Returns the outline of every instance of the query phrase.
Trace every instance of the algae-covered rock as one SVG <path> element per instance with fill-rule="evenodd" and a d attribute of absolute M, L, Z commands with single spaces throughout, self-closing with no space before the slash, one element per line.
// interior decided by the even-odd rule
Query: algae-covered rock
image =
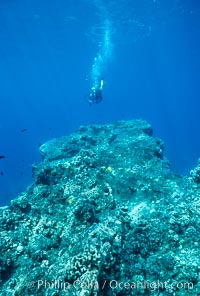
<path fill-rule="evenodd" d="M 197 186 L 200 186 L 200 159 L 198 159 L 197 167 L 195 167 L 192 171 L 191 169 L 190 174 L 192 178 Z"/>
<path fill-rule="evenodd" d="M 200 196 L 200 181 L 199 165 L 191 173 L 191 177 L 184 177 L 173 173 L 169 162 L 164 156 L 164 145 L 161 140 L 152 136 L 152 128 L 147 122 L 141 120 L 123 121 L 107 125 L 82 126 L 74 134 L 47 142 L 39 148 L 44 162 L 33 165 L 33 184 L 12 202 L 10 207 L 0 208 L 0 295 L 22 296 L 27 295 L 61 296 L 65 295 L 88 296 L 107 296 L 136 295 L 169 296 L 200 295 L 199 272 L 200 220 L 199 216 Z"/>

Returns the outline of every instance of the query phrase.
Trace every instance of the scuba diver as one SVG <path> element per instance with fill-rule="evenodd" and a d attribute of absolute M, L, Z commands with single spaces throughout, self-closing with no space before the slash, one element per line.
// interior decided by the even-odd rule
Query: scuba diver
<path fill-rule="evenodd" d="M 97 104 L 101 102 L 103 98 L 102 95 L 102 93 L 104 82 L 102 78 L 101 80 L 98 87 L 93 86 L 90 91 L 88 95 L 89 99 L 89 103 L 91 107 L 92 104 Z"/>

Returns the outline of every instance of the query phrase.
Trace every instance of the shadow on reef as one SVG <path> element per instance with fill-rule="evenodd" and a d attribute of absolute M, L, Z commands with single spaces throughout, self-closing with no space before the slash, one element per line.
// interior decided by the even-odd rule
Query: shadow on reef
<path fill-rule="evenodd" d="M 83 296 L 104 296 L 138 295 L 167 296 L 200 295 L 200 286 L 198 280 L 200 261 L 199 263 L 200 227 L 199 219 L 200 193 L 200 162 L 188 178 L 175 174 L 171 171 L 170 164 L 164 157 L 164 145 L 161 140 L 152 136 L 152 127 L 143 120 L 123 121 L 107 125 L 82 126 L 70 136 L 52 140 L 39 147 L 44 162 L 33 165 L 33 184 L 24 192 L 11 202 L 11 206 L 0 209 L 0 283 L 1 295 L 11 295 L 16 296 L 33 295 L 62 296 L 66 295 Z"/>

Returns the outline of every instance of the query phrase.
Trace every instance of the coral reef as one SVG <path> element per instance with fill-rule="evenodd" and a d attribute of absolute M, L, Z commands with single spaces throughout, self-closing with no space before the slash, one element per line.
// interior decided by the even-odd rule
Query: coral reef
<path fill-rule="evenodd" d="M 43 162 L 33 165 L 33 183 L 8 206 L 0 209 L 0 296 L 13 296 L 39 295 L 52 296 L 112 296 L 132 295 L 171 296 L 200 295 L 199 271 L 200 267 L 199 251 L 200 241 L 200 218 L 199 214 L 200 198 L 200 164 L 191 172 L 191 177 L 181 176 L 173 173 L 169 162 L 164 156 L 164 143 L 159 139 L 152 136 L 152 128 L 147 122 L 140 120 L 122 121 L 107 125 L 82 126 L 70 136 L 52 140 L 39 147 Z"/>

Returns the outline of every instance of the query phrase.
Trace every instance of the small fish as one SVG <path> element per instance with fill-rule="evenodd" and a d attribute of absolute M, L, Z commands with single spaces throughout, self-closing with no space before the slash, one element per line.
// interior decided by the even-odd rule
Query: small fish
<path fill-rule="evenodd" d="M 2 159 L 6 157 L 4 155 L 0 155 L 0 159 Z"/>
<path fill-rule="evenodd" d="M 3 170 L 2 172 L 1 170 L 0 175 L 3 176 L 4 174 Z"/>
<path fill-rule="evenodd" d="M 21 129 L 21 131 L 22 133 L 27 131 L 27 129 L 25 128 L 23 129 Z"/>

